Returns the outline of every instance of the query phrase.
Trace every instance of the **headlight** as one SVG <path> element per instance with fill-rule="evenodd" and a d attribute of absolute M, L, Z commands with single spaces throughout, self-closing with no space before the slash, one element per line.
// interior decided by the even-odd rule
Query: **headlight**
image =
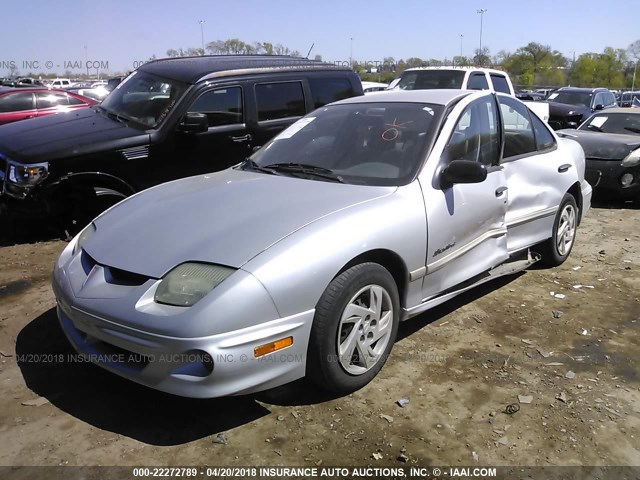
<path fill-rule="evenodd" d="M 72 257 L 81 249 L 85 242 L 89 240 L 92 237 L 96 230 L 95 224 L 90 223 L 78 234 L 74 240 L 75 244 L 74 244 L 72 252 Z"/>
<path fill-rule="evenodd" d="M 22 187 L 32 187 L 43 181 L 49 175 L 49 165 L 47 162 L 43 163 L 24 165 L 24 164 L 9 162 L 8 180 L 11 182 Z"/>
<path fill-rule="evenodd" d="M 167 274 L 162 280 L 158 286 L 155 293 L 154 300 L 158 303 L 180 306 L 190 307 L 200 300 L 236 270 L 223 266 L 199 263 L 185 263 L 176 267 Z"/>
<path fill-rule="evenodd" d="M 631 167 L 640 164 L 640 148 L 631 152 L 622 162 L 622 166 L 627 167 Z"/>

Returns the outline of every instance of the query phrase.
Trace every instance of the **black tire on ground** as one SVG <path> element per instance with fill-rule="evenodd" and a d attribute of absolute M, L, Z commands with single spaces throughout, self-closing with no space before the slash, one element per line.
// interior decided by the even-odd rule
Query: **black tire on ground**
<path fill-rule="evenodd" d="M 579 212 L 575 199 L 571 194 L 567 193 L 563 198 L 555 218 L 551 238 L 541 244 L 541 262 L 545 265 L 552 267 L 561 265 L 567 259 L 571 252 L 575 239 Z"/>
<path fill-rule="evenodd" d="M 397 334 L 400 310 L 399 298 L 397 286 L 391 274 L 381 265 L 374 263 L 364 263 L 352 267 L 337 276 L 326 288 L 317 305 L 308 348 L 307 376 L 320 387 L 341 394 L 349 393 L 363 387 L 373 379 L 383 366 L 390 353 Z"/>

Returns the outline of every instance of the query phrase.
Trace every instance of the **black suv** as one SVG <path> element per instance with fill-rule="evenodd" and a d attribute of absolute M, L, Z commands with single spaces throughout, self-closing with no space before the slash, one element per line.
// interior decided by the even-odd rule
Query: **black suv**
<path fill-rule="evenodd" d="M 110 205 L 144 188 L 173 179 L 225 169 L 242 161 L 257 147 L 263 144 L 305 114 L 328 103 L 363 93 L 359 77 L 350 69 L 307 59 L 277 56 L 208 56 L 165 59 L 149 62 L 130 74 L 96 107 L 0 126 L 0 211 L 22 217 L 39 213 L 62 220 L 65 225 L 81 226 Z"/>
<path fill-rule="evenodd" d="M 550 94 L 547 100 L 549 103 L 549 125 L 555 130 L 566 128 L 576 128 L 594 112 L 600 110 L 617 106 L 616 100 L 614 94 L 606 88 L 587 88 L 563 87 Z"/>

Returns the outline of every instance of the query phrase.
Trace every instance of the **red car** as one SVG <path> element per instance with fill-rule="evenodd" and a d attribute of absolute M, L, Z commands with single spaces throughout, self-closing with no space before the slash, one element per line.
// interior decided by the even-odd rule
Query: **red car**
<path fill-rule="evenodd" d="M 96 104 L 95 100 L 76 94 L 62 90 L 49 90 L 45 88 L 23 88 L 15 89 L 11 88 L 9 89 L 0 89 L 0 125 L 20 120 L 38 117 L 56 113 L 71 111 L 78 108 L 82 108 Z"/>

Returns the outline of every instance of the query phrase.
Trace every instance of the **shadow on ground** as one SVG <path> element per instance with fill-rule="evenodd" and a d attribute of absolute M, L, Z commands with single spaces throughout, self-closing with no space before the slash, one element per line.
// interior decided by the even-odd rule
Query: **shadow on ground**
<path fill-rule="evenodd" d="M 50 309 L 28 324 L 18 335 L 16 345 L 18 364 L 27 386 L 38 395 L 45 397 L 54 405 L 69 414 L 98 428 L 120 434 L 152 445 L 175 445 L 185 443 L 246 424 L 268 414 L 268 410 L 249 396 L 204 400 L 184 398 L 156 391 L 119 377 L 91 364 L 78 361 L 57 320 L 55 309 Z"/>
<path fill-rule="evenodd" d="M 18 335 L 16 345 L 18 364 L 27 385 L 35 394 L 44 397 L 61 410 L 95 427 L 129 437 L 152 445 L 173 445 L 182 444 L 247 424 L 271 413 L 262 403 L 284 406 L 317 404 L 341 397 L 321 389 L 304 379 L 254 395 L 201 400 L 179 397 L 150 389 L 120 377 L 82 360 L 75 353 L 61 329 L 53 307 L 29 323 Z M 436 321 L 460 307 L 514 280 L 519 275 L 513 275 L 480 286 L 444 304 L 401 324 L 398 336 L 398 341 Z"/>

